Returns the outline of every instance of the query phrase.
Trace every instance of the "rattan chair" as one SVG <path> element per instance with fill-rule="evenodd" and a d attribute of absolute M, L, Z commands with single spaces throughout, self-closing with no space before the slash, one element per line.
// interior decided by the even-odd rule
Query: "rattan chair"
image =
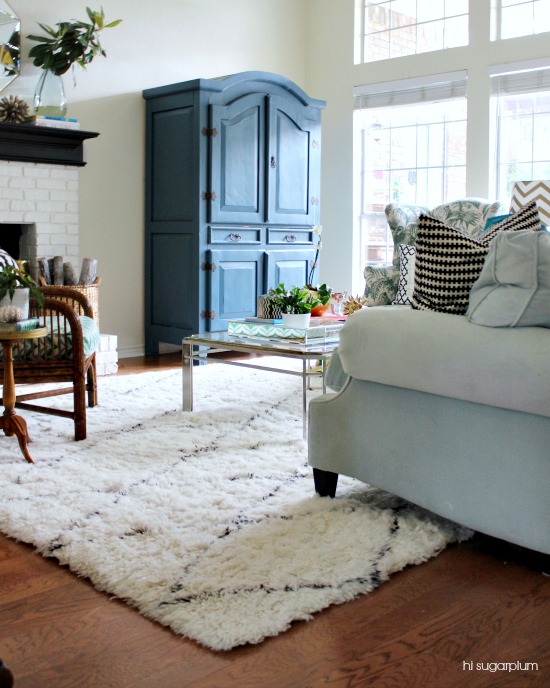
<path fill-rule="evenodd" d="M 93 318 L 93 309 L 89 299 L 79 290 L 66 287 L 42 286 L 41 290 L 44 295 L 44 305 L 40 309 L 31 300 L 31 314 L 40 316 L 49 332 L 47 338 L 19 340 L 13 347 L 13 367 L 17 393 L 16 408 L 73 419 L 75 428 L 75 440 L 86 439 L 86 395 L 89 407 L 97 405 L 96 359 L 95 350 L 85 355 L 83 324 L 79 316 L 83 315 Z M 73 410 L 67 410 L 30 403 L 30 401 L 72 393 L 74 398 Z M 20 395 L 17 385 L 49 385 L 34 392 L 25 390 Z M 57 384 L 51 386 L 47 383 L 68 383 L 70 386 Z M 0 377 L 3 383 L 3 370 L 0 369 Z"/>

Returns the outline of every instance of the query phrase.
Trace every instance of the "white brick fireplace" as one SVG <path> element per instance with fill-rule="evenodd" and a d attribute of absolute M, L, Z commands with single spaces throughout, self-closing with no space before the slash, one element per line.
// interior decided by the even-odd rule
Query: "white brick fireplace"
<path fill-rule="evenodd" d="M 33 275 L 37 276 L 39 257 L 63 256 L 64 261 L 72 263 L 77 277 L 80 272 L 78 208 L 79 168 L 85 162 L 72 159 L 76 132 L 53 132 L 51 136 L 35 127 L 10 127 L 2 124 L 0 138 L 0 247 L 6 248 L 6 242 L 13 242 L 14 237 L 8 238 L 8 234 L 15 232 L 20 235 L 17 258 L 28 261 Z M 97 355 L 98 374 L 108 374 L 117 372 L 117 336 L 102 334 L 100 349 Z M 16 138 L 33 138 L 34 146 L 30 154 L 26 150 L 24 141 L 22 154 L 5 133 L 11 131 Z M 69 164 L 62 164 L 56 159 L 58 148 Z M 91 137 L 86 132 L 80 133 L 80 149 L 82 139 Z M 45 162 L 26 162 L 29 157 L 34 160 L 45 158 Z M 64 148 L 65 138 L 69 140 L 70 146 Z"/>
<path fill-rule="evenodd" d="M 2 225 L 21 225 L 21 234 L 18 258 L 28 260 L 32 270 L 36 277 L 37 258 L 62 255 L 65 261 L 70 261 L 78 270 L 79 250 L 78 207 L 78 168 L 73 166 L 54 165 L 13 161 L 0 161 L 0 245 L 2 245 L 3 237 Z"/>

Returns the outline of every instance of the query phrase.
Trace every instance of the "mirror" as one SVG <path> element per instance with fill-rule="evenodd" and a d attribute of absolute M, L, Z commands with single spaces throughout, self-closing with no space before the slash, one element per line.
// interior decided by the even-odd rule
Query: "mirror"
<path fill-rule="evenodd" d="M 21 40 L 20 31 L 20 21 L 11 8 L 5 0 L 0 0 L 0 91 L 7 87 L 20 74 L 20 44 Z"/>

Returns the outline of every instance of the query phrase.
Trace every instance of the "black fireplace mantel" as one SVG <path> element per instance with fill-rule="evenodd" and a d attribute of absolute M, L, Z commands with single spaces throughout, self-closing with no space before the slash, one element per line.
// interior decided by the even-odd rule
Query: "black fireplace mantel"
<path fill-rule="evenodd" d="M 66 165 L 79 166 L 84 166 L 83 142 L 87 139 L 97 137 L 99 133 L 72 129 L 65 129 L 50 127 L 45 127 L 28 124 L 12 124 L 0 123 L 0 160 Z"/>

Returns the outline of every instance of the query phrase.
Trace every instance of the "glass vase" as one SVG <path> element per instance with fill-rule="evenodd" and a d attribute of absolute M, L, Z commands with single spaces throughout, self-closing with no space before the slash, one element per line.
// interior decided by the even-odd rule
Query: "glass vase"
<path fill-rule="evenodd" d="M 34 110 L 36 115 L 55 117 L 65 117 L 67 112 L 67 101 L 65 95 L 62 77 L 48 70 L 43 70 L 35 90 L 33 102 Z"/>

